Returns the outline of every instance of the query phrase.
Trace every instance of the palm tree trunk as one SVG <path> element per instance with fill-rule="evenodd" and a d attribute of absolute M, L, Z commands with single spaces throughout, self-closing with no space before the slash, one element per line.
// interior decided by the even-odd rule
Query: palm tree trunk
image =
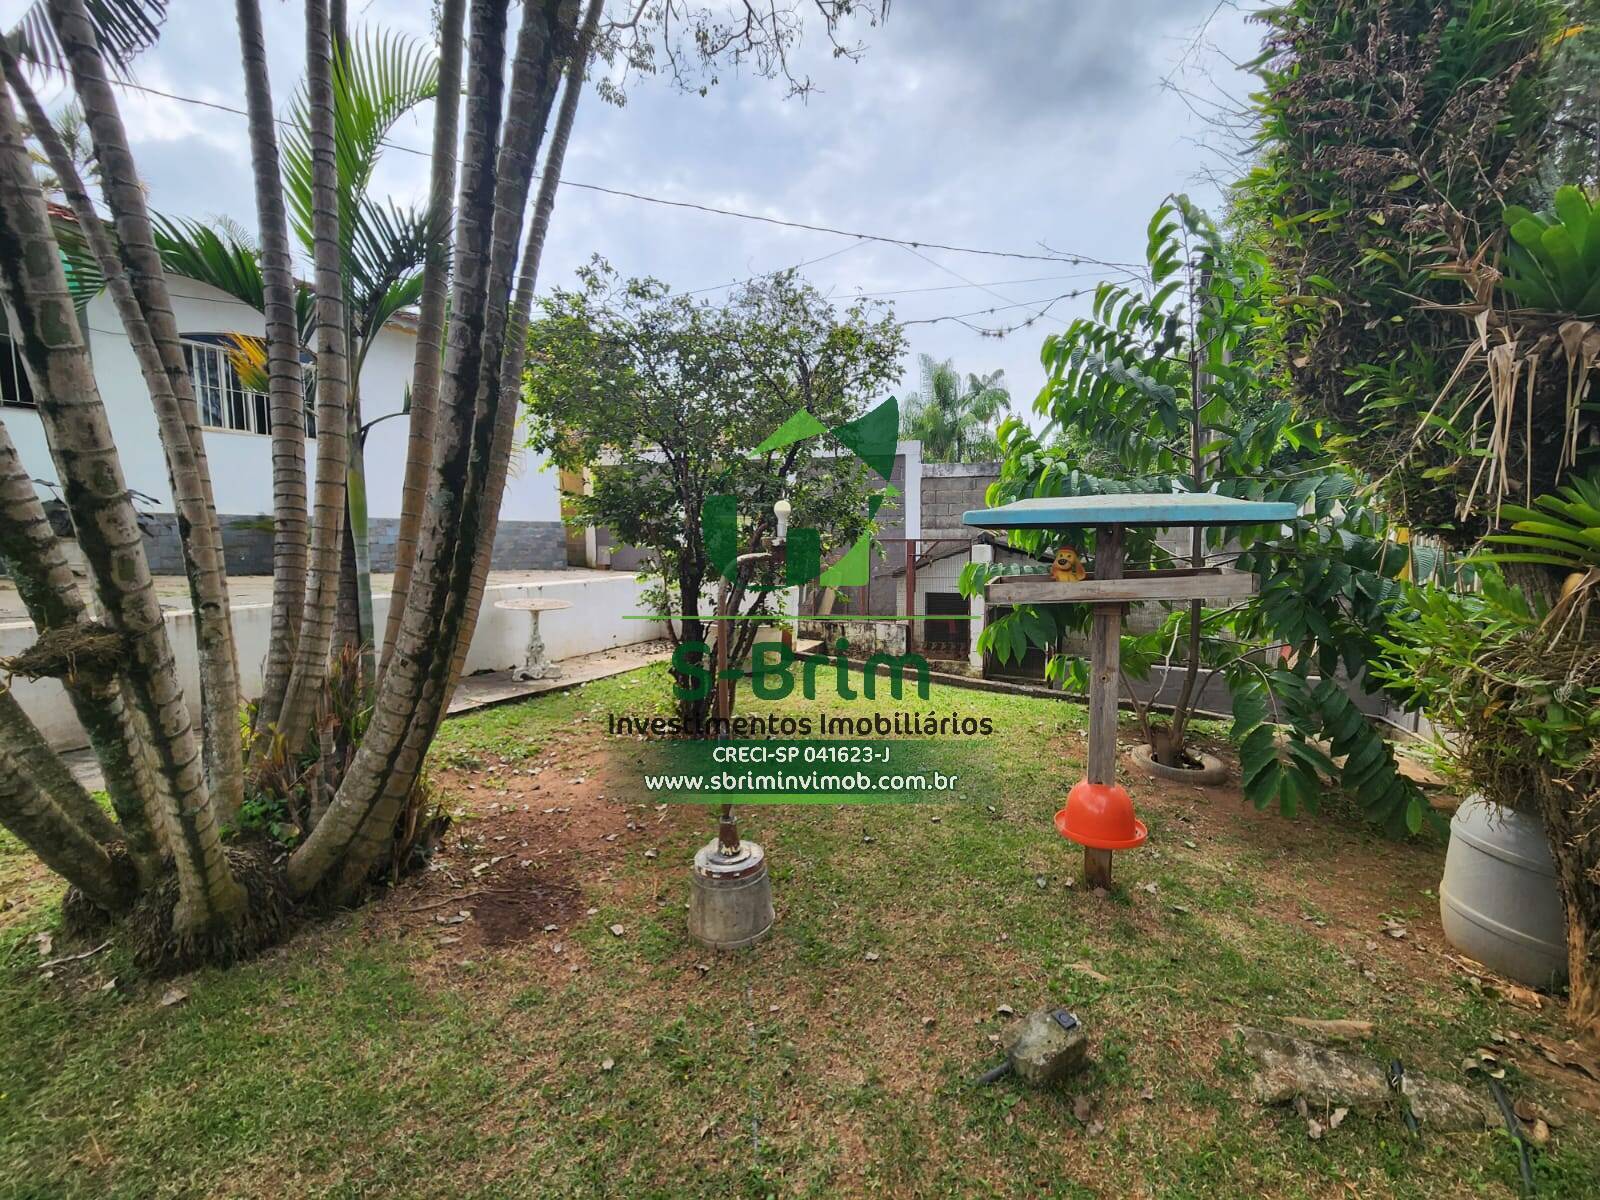
<path fill-rule="evenodd" d="M 57 807 L 41 782 L 31 775 L 6 741 L 0 741 L 0 823 L 22 841 L 46 864 L 109 913 L 125 912 L 134 895 L 128 880 L 119 873 L 106 848 Z"/>
<path fill-rule="evenodd" d="M 504 86 L 505 0 L 473 0 L 465 148 L 458 216 L 453 298 L 428 506 L 419 538 L 416 564 L 394 653 L 381 685 L 368 731 L 325 818 L 291 857 L 288 871 L 291 888 L 304 895 L 343 860 L 345 890 L 359 880 L 388 838 L 388 829 L 415 782 L 446 689 L 479 530 L 490 439 L 493 431 L 510 283 L 539 130 L 530 122 L 552 50 L 552 28 L 576 3 L 525 9 L 513 69 L 504 143 L 497 153 Z"/>
<path fill-rule="evenodd" d="M 41 733 L 9 688 L 0 689 L 0 745 L 4 745 L 17 765 L 60 811 L 97 842 L 107 844 L 124 841 L 121 829 L 96 803 L 57 754 L 51 749 Z"/>
<path fill-rule="evenodd" d="M 144 330 L 129 328 L 130 342 L 152 341 L 168 383 L 151 389 L 168 466 L 194 606 L 205 728 L 204 751 L 209 787 L 221 820 L 233 820 L 243 800 L 243 759 L 237 723 L 240 704 L 237 663 L 221 539 L 197 409 L 143 192 L 84 0 L 49 0 L 49 10 L 72 74 L 101 169 L 102 190 L 114 220 L 128 280 L 143 316 Z"/>
<path fill-rule="evenodd" d="M 249 134 L 258 218 L 272 438 L 274 516 L 272 620 L 262 694 L 256 714 L 256 730 L 269 730 L 276 724 L 292 668 L 305 600 L 308 526 L 305 463 L 305 401 L 292 260 L 269 75 L 258 0 L 237 0 L 236 4 L 249 119 Z"/>
<path fill-rule="evenodd" d="M 492 517 L 503 489 L 517 398 L 502 389 L 510 314 L 510 286 L 523 224 L 534 161 L 576 32 L 577 0 L 547 0 L 542 15 L 525 8 L 514 59 L 504 134 L 496 166 L 497 175 L 482 344 L 476 368 L 477 383 L 459 531 L 450 554 L 448 596 L 457 623 L 445 647 L 446 669 L 437 681 L 430 675 L 406 737 L 407 762 L 414 757 L 417 767 L 389 779 L 360 826 L 346 856 L 339 894 L 348 897 L 359 890 L 373 863 L 383 853 L 446 706 L 482 594 L 481 583 L 474 599 L 470 588 L 485 530 L 492 546 Z M 497 487 L 495 447 L 503 438 L 505 445 Z M 457 386 L 473 375 L 456 375 L 450 381 Z"/>
<path fill-rule="evenodd" d="M 225 860 L 201 758 L 160 607 L 156 599 L 136 517 L 67 284 L 58 247 L 13 108 L 7 98 L 0 106 L 0 292 L 13 318 L 10 335 L 21 352 L 81 548 L 93 575 L 104 620 L 126 642 L 125 694 L 143 717 L 158 793 L 167 808 L 167 839 L 181 887 L 174 927 L 184 933 L 237 918 L 247 899 Z M 95 120 L 97 99 L 82 99 Z"/>
<path fill-rule="evenodd" d="M 294 666 L 280 714 L 280 731 L 292 756 L 303 746 L 326 673 L 337 602 L 345 511 L 349 364 L 339 238 L 338 178 L 336 169 L 330 32 L 327 0 L 306 0 L 307 100 L 312 155 L 317 419 L 318 438 L 313 531 L 305 608 Z"/>
<path fill-rule="evenodd" d="M 4 424 L 0 422 L 0 554 L 35 625 L 41 633 L 87 624 L 89 617 L 75 577 Z M 160 850 L 152 825 L 157 804 L 139 736 L 115 678 L 105 679 L 80 670 L 61 680 L 100 764 L 108 792 L 122 828 L 117 836 L 125 842 L 142 887 L 152 882 L 159 869 Z"/>
<path fill-rule="evenodd" d="M 409 589 L 432 459 L 442 360 L 441 349 L 449 284 L 453 197 L 461 81 L 462 37 L 466 0 L 444 0 L 441 17 L 439 79 L 433 136 L 429 220 L 433 232 L 425 262 L 416 336 L 417 340 L 411 392 L 407 458 L 402 487 L 402 509 L 396 543 L 396 563 L 379 671 L 386 668 L 394 647 Z"/>
<path fill-rule="evenodd" d="M 355 336 L 347 325 L 347 345 L 351 347 L 348 400 L 348 461 L 346 473 L 346 527 L 341 549 L 340 591 L 336 616 L 336 635 L 351 649 L 359 666 L 363 696 L 370 694 L 375 683 L 374 628 L 366 477 L 360 394 L 360 372 L 369 340 Z"/>
<path fill-rule="evenodd" d="M 481 609 L 510 462 L 516 422 L 521 406 L 520 388 L 532 302 L 542 254 L 595 32 L 604 6 L 604 0 L 590 0 L 576 42 L 566 64 L 566 78 L 561 103 L 545 159 L 531 225 L 523 254 L 516 296 L 512 306 L 500 380 L 501 402 L 492 451 L 484 522 L 467 599 L 463 632 L 456 649 L 441 719 L 463 671 Z"/>

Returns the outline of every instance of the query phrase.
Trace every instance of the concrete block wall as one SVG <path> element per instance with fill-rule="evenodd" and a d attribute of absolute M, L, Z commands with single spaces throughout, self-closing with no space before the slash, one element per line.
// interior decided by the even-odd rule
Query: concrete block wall
<path fill-rule="evenodd" d="M 497 529 L 492 565 L 496 570 L 561 569 L 566 566 L 565 533 L 561 521 L 501 520 Z M 273 567 L 272 521 L 269 516 L 220 515 L 226 567 L 230 575 L 271 575 Z M 154 575 L 180 575 L 185 572 L 175 516 L 166 512 L 140 515 L 146 551 Z M 399 518 L 372 518 L 369 522 L 369 547 L 373 572 L 390 574 L 395 568 L 395 551 L 399 528 Z"/>
<path fill-rule="evenodd" d="M 997 461 L 956 464 L 924 464 L 921 502 L 923 539 L 952 538 L 969 541 L 977 532 L 961 524 L 962 514 L 968 510 L 985 507 L 985 490 L 999 477 L 1000 465 Z"/>

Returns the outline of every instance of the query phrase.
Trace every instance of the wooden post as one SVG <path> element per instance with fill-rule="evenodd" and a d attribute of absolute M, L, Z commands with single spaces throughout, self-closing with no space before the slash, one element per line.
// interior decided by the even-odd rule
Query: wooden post
<path fill-rule="evenodd" d="M 1118 701 L 1120 686 L 1120 634 L 1122 607 L 1120 603 L 1095 605 L 1091 633 L 1091 665 L 1087 778 L 1093 784 L 1113 784 L 1116 780 Z M 1124 573 L 1124 527 L 1117 525 L 1101 527 L 1097 532 L 1094 566 L 1095 579 L 1120 579 Z M 1084 871 L 1086 886 L 1110 888 L 1112 880 L 1112 851 L 1084 848 Z"/>

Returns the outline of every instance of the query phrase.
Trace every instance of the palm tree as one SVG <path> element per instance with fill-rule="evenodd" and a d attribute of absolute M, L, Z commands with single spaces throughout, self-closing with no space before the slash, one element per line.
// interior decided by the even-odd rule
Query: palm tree
<path fill-rule="evenodd" d="M 108 75 L 155 35 L 163 0 L 43 0 L 0 50 L 8 91 L 0 92 L 0 291 L 99 608 L 93 621 L 0 418 L 0 553 L 40 632 L 37 642 L 5 666 L 63 680 L 78 707 L 107 776 L 115 816 L 93 806 L 19 706 L 0 693 L 0 823 L 76 888 L 75 901 L 129 919 L 137 957 L 169 969 L 239 957 L 279 936 L 296 901 L 353 896 L 364 887 L 410 796 L 445 705 L 506 466 L 514 380 L 542 233 L 531 233 L 519 280 L 518 257 L 535 163 L 563 71 L 571 107 L 583 72 L 578 0 L 524 3 L 515 49 L 507 55 L 508 0 L 469 0 L 459 201 L 447 209 L 449 321 L 411 582 L 393 648 L 352 761 L 325 778 L 318 754 L 275 753 L 273 770 L 252 775 L 250 787 L 263 801 L 297 805 L 306 833 L 287 857 L 223 843 L 223 827 L 245 786 L 233 652 L 211 490 L 191 381 L 179 349 L 157 242 Z M 355 227 L 378 210 L 351 207 L 348 162 L 338 114 L 339 62 L 352 62 L 327 0 L 306 0 L 308 80 L 304 107 L 307 205 L 284 204 L 313 247 L 313 287 L 295 298 L 294 334 L 272 223 L 278 172 L 255 0 L 238 0 L 252 117 L 252 147 L 269 269 L 218 234 L 203 250 L 273 317 L 263 370 L 277 357 L 284 384 L 313 326 L 321 448 L 299 630 L 287 618 L 273 625 L 291 669 L 277 723 L 302 739 L 311 708 L 322 701 L 343 518 L 345 440 L 360 337 L 378 329 L 393 288 L 367 308 L 346 276 L 347 254 L 364 254 Z M 13 100 L 42 133 L 21 61 L 69 68 L 104 177 L 102 219 L 58 138 L 42 140 L 143 371 L 180 513 L 198 611 L 205 733 L 195 730 L 77 310 L 84 287 L 47 205 Z M 721 50 L 779 72 L 791 27 L 759 15 L 731 44 L 694 43 L 707 63 Z M 665 21 L 660 13 L 610 30 L 609 53 Z M 274 462 L 275 479 L 288 491 L 304 458 L 292 452 Z M 815 0 L 830 29 L 861 0 Z M 462 0 L 446 0 L 446 37 L 460 38 Z M 275 394 L 277 425 L 294 426 L 288 387 Z M 584 28 L 595 30 L 601 0 L 591 0 Z M 545 173 L 559 175 L 559 152 Z"/>
<path fill-rule="evenodd" d="M 380 32 L 335 44 L 331 75 L 338 204 L 337 248 L 345 307 L 343 336 L 350 345 L 346 437 L 345 521 L 341 528 L 339 624 L 362 651 L 365 678 L 372 682 L 373 625 L 363 448 L 365 429 L 360 417 L 360 372 L 375 335 L 394 314 L 422 297 L 426 258 L 449 239 L 439 233 L 449 214 L 432 204 L 424 210 L 376 202 L 367 192 L 387 136 L 398 118 L 439 93 L 440 69 L 428 47 L 412 39 Z M 213 285 L 260 310 L 267 301 L 263 255 L 224 228 L 170 219 L 160 226 L 167 269 Z M 302 89 L 291 103 L 282 156 L 282 183 L 272 212 L 262 207 L 261 189 L 278 175 L 257 160 L 260 137 L 251 132 L 265 251 L 278 235 L 268 227 L 286 208 L 304 252 L 315 259 L 313 117 L 308 89 Z M 233 359 L 248 387 L 270 388 L 273 357 L 258 346 L 240 345 Z M 290 530 L 276 529 L 275 554 L 304 544 L 303 517 L 296 519 L 293 471 L 274 477 L 283 490 Z M 274 461 L 303 462 L 303 430 L 274 420 Z M 300 391 L 298 346 L 291 361 L 281 344 L 277 351 L 280 395 L 275 400 L 286 408 Z M 269 727 L 278 715 L 282 665 L 268 660 L 268 682 L 257 718 L 257 728 Z M 311 289 L 301 288 L 296 307 L 301 346 L 311 346 L 314 320 Z M 290 605 L 295 589 L 292 573 L 287 581 L 275 576 L 274 604 Z M 261 96 L 261 113 L 270 115 L 270 91 Z M 240 29 L 249 72 L 250 39 Z M 255 68 L 265 89 L 265 63 Z M 454 120 L 440 121 L 453 138 Z M 253 100 L 252 122 L 260 120 Z M 269 328 L 267 350 L 275 344 Z"/>
<path fill-rule="evenodd" d="M 557 121 L 551 137 L 521 268 L 502 362 L 500 386 L 504 395 L 517 395 L 520 390 L 530 316 L 539 267 L 590 52 L 605 0 L 589 0 L 576 48 L 570 58 Z M 510 468 L 518 404 L 504 404 L 495 433 L 489 473 L 490 480 L 485 519 L 473 567 L 466 605 L 466 623 L 452 666 L 447 697 L 462 674 L 481 606 L 491 562 L 501 500 Z"/>
<path fill-rule="evenodd" d="M 349 383 L 352 373 L 346 326 L 346 301 L 341 258 L 341 212 L 333 88 L 332 41 L 327 0 L 308 0 L 306 7 L 307 75 L 303 122 L 307 132 L 310 219 L 303 225 L 301 237 L 311 234 L 315 297 L 313 322 L 315 338 L 318 446 L 305 603 L 297 647 L 277 722 L 288 754 L 297 754 L 310 728 L 313 708 L 326 675 L 338 592 L 345 511 Z"/>
<path fill-rule="evenodd" d="M 236 9 L 245 79 L 251 153 L 259 228 L 259 270 L 265 326 L 264 354 L 270 409 L 274 494 L 274 554 L 272 623 L 262 696 L 256 714 L 257 729 L 275 728 L 292 669 L 302 619 L 308 564 L 308 524 L 305 467 L 305 403 L 296 294 L 265 45 L 258 0 L 237 0 Z"/>
<path fill-rule="evenodd" d="M 206 733 L 205 772 L 224 820 L 231 820 L 243 803 L 241 752 L 235 729 L 239 700 L 238 669 L 220 533 L 192 383 L 188 375 L 145 196 L 112 95 L 107 62 L 98 49 L 103 33 L 80 0 L 49 5 L 56 46 L 72 76 L 93 142 L 102 191 L 111 210 L 115 235 L 100 219 L 69 152 L 33 94 L 17 59 L 8 51 L 2 56 L 7 80 L 21 102 L 67 198 L 124 325 L 154 405 L 166 459 L 194 607 Z"/>
<path fill-rule="evenodd" d="M 449 217 L 454 198 L 461 84 L 461 38 L 465 17 L 465 0 L 443 0 L 440 16 L 441 47 L 433 134 L 428 223 L 438 233 L 430 240 L 422 276 L 411 392 L 407 458 L 402 485 L 402 509 L 396 541 L 396 564 L 380 666 L 386 666 L 393 651 L 410 582 L 432 454 L 439 395 L 452 232 Z"/>
<path fill-rule="evenodd" d="M 925 462 L 969 462 L 999 457 L 1000 451 L 995 432 L 1001 414 L 1010 410 L 1010 395 L 1003 383 L 1004 371 L 999 369 L 984 376 L 968 374 L 965 387 L 951 360 L 937 361 L 930 354 L 919 355 L 922 383 L 922 391 L 910 394 L 902 404 L 901 438 L 921 441 Z"/>

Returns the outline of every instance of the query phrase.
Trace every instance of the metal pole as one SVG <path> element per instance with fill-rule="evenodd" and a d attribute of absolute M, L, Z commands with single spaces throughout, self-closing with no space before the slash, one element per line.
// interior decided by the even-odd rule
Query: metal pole
<path fill-rule="evenodd" d="M 725 678 L 729 657 L 728 637 L 730 624 L 728 610 L 729 590 L 726 578 L 719 581 L 717 607 L 718 625 L 715 659 L 715 683 L 713 714 L 718 720 L 718 728 L 714 741 L 727 738 L 727 721 L 731 714 L 731 681 Z M 721 809 L 718 831 L 719 850 L 726 856 L 732 857 L 738 854 L 741 842 L 731 802 L 725 802 Z"/>

